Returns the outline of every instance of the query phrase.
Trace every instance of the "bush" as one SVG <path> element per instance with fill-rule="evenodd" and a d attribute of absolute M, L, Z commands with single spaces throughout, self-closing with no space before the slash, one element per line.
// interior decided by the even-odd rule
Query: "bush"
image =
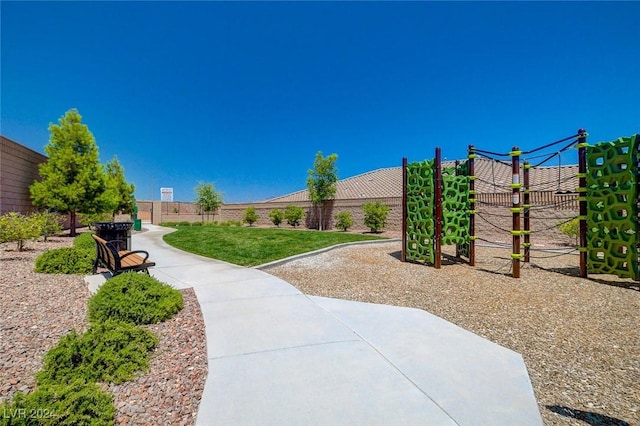
<path fill-rule="evenodd" d="M 337 213 L 335 217 L 336 221 L 336 225 L 335 223 L 336 228 L 342 230 L 342 231 L 346 231 L 353 225 L 353 221 L 351 213 L 347 211 L 344 211 Z"/>
<path fill-rule="evenodd" d="M 0 418 L 0 425 L 57 425 L 61 424 L 68 425 L 113 425 L 115 421 L 115 409 L 111 394 L 104 392 L 94 383 L 86 383 L 82 381 L 75 381 L 70 384 L 49 384 L 40 386 L 33 392 L 25 395 L 20 392 L 15 395 L 12 403 L 0 404 L 0 411 L 4 414 Z"/>
<path fill-rule="evenodd" d="M 281 210 L 277 209 L 274 209 L 269 212 L 269 218 L 271 219 L 272 223 L 278 227 L 279 227 L 282 222 L 284 218 L 284 214 Z"/>
<path fill-rule="evenodd" d="M 244 212 L 243 222 L 248 223 L 250 227 L 251 226 L 256 222 L 259 220 L 259 216 L 256 211 L 255 207 L 247 207 Z"/>
<path fill-rule="evenodd" d="M 288 224 L 294 227 L 298 226 L 304 216 L 304 211 L 301 207 L 294 205 L 290 205 L 285 208 L 284 217 L 287 221 Z"/>
<path fill-rule="evenodd" d="M 577 245 L 580 232 L 579 225 L 579 219 L 580 218 L 576 217 L 567 222 L 562 223 L 558 223 L 560 231 L 566 235 L 574 237 Z"/>
<path fill-rule="evenodd" d="M 113 216 L 111 213 L 105 212 L 103 213 L 81 214 L 78 215 L 78 219 L 81 225 L 89 227 L 89 229 L 93 229 L 93 224 L 97 222 L 113 222 Z"/>
<path fill-rule="evenodd" d="M 23 251 L 26 240 L 36 240 L 42 233 L 42 227 L 39 219 L 35 215 L 26 216 L 16 212 L 10 212 L 0 216 L 0 243 L 15 242 L 17 251 Z"/>
<path fill-rule="evenodd" d="M 388 213 L 390 209 L 387 205 L 383 204 L 379 201 L 374 202 L 370 202 L 366 203 L 362 206 L 364 213 L 364 225 L 370 228 L 372 232 L 380 232 L 386 225 Z"/>
<path fill-rule="evenodd" d="M 40 235 L 44 237 L 44 241 L 47 241 L 48 237 L 60 234 L 63 230 L 61 223 L 61 219 L 60 215 L 46 211 L 40 213 L 36 213 L 32 215 L 33 220 L 37 221 L 38 225 L 40 229 Z"/>
<path fill-rule="evenodd" d="M 74 329 L 62 338 L 58 344 L 44 356 L 44 369 L 36 375 L 38 385 L 57 384 L 70 384 L 77 381 L 92 382 L 106 382 L 121 383 L 135 378 L 135 372 L 144 371 L 148 368 L 149 352 L 157 346 L 158 340 L 153 333 L 133 324 L 109 319 L 103 322 L 92 324 L 85 334 L 79 336 Z"/>
<path fill-rule="evenodd" d="M 92 272 L 95 258 L 95 249 L 85 249 L 72 247 L 74 248 L 61 248 L 49 250 L 40 255 L 36 260 L 35 265 L 35 272 L 54 274 L 87 274 Z"/>
<path fill-rule="evenodd" d="M 77 235 L 73 241 L 73 247 L 77 249 L 82 249 L 91 250 L 95 251 L 96 243 L 94 239 L 92 238 L 93 232 L 86 232 Z"/>
<path fill-rule="evenodd" d="M 131 272 L 118 275 L 108 280 L 88 302 L 88 318 L 94 322 L 115 319 L 136 324 L 148 324 L 157 323 L 169 319 L 183 308 L 183 302 L 182 293 L 148 275 Z"/>

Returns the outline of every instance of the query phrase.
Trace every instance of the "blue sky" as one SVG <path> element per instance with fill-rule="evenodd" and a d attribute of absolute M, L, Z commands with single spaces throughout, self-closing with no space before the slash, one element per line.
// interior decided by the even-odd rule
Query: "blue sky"
<path fill-rule="evenodd" d="M 446 159 L 464 159 L 468 143 L 487 150 L 505 152 L 515 145 L 527 149 L 571 135 L 584 126 L 594 143 L 640 132 L 640 33 L 637 26 L 640 2 L 54 2 L 1 2 L 1 133 L 41 153 L 49 138 L 48 126 L 71 108 L 77 108 L 95 137 L 103 163 L 117 155 L 140 200 L 160 199 L 160 187 L 173 187 L 175 201 L 192 201 L 198 181 L 212 182 L 227 202 L 259 201 L 303 189 L 316 152 L 337 153 L 340 179 L 384 167 L 399 166 L 405 155 L 411 161 L 433 158 L 435 146 L 441 146 Z M 562 163 L 576 160 L 567 154 Z"/>

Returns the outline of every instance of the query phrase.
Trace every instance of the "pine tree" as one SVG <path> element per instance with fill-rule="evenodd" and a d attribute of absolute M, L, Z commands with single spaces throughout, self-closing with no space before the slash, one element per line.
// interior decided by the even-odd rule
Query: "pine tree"
<path fill-rule="evenodd" d="M 99 161 L 98 149 L 94 137 L 86 125 L 82 123 L 82 117 L 76 109 L 70 109 L 59 120 L 59 124 L 49 124 L 50 139 L 45 151 L 49 158 L 39 168 L 41 179 L 30 186 L 31 197 L 34 205 L 38 207 L 52 209 L 61 213 L 68 213 L 70 217 L 70 236 L 76 236 L 76 213 L 97 213 L 107 211 L 110 203 L 108 199 L 109 195 L 105 194 L 106 186 L 106 177 L 102 166 Z"/>
<path fill-rule="evenodd" d="M 124 173 L 124 169 L 119 162 L 117 157 L 114 157 L 111 161 L 106 164 L 107 185 L 109 194 L 108 198 L 114 203 L 110 207 L 110 211 L 114 216 L 118 213 L 132 213 L 135 205 L 135 198 L 134 194 L 135 188 L 133 184 L 127 183 Z"/>

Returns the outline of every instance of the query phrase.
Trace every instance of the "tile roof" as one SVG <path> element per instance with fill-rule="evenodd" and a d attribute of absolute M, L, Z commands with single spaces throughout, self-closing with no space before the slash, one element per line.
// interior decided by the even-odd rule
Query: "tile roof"
<path fill-rule="evenodd" d="M 398 166 L 378 169 L 338 181 L 335 199 L 381 198 L 402 197 L 402 168 Z M 531 169 L 530 174 L 530 186 L 533 191 L 574 192 L 578 185 L 577 175 L 578 171 L 578 165 L 565 165 L 563 166 L 548 166 Z M 493 161 L 489 159 L 479 158 L 475 160 L 476 188 L 480 193 L 500 193 L 511 192 L 512 170 L 510 163 Z M 308 190 L 306 189 L 264 201 L 268 202 L 303 202 L 308 201 Z M 442 166 L 453 166 L 455 161 L 445 161 Z"/>

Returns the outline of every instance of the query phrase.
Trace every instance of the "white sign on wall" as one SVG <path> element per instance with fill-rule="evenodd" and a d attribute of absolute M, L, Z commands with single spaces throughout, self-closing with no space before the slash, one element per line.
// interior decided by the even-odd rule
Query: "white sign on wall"
<path fill-rule="evenodd" d="M 173 202 L 173 188 L 160 188 L 161 194 L 161 201 L 166 202 Z"/>

